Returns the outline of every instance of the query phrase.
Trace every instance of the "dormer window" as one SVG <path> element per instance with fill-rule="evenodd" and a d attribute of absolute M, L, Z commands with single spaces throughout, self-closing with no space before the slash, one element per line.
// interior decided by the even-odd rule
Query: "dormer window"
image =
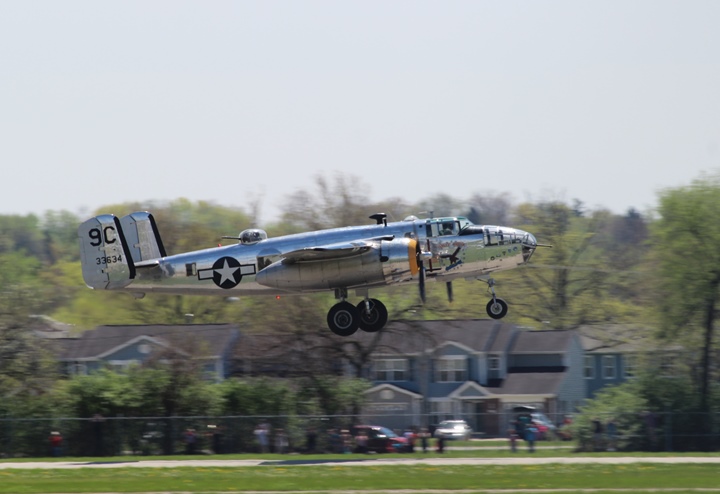
<path fill-rule="evenodd" d="M 268 238 L 267 234 L 264 230 L 258 229 L 248 229 L 241 232 L 239 236 L 239 240 L 240 244 L 245 245 L 250 245 L 255 244 L 259 242 Z"/>

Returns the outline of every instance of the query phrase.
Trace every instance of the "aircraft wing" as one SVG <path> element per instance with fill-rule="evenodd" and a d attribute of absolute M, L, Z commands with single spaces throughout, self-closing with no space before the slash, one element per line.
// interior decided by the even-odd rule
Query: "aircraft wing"
<path fill-rule="evenodd" d="M 376 246 L 379 241 L 386 240 L 391 240 L 395 237 L 393 235 L 362 240 L 358 240 L 305 248 L 286 253 L 283 257 L 283 264 L 289 264 L 319 261 L 333 260 L 353 257 L 362 254 Z"/>

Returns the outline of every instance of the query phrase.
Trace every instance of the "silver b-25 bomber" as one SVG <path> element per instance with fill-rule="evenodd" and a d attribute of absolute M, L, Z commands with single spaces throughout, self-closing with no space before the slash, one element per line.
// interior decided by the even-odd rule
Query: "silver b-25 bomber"
<path fill-rule="evenodd" d="M 330 229 L 271 238 L 262 229 L 246 229 L 236 236 L 237 244 L 172 255 L 166 253 L 153 216 L 147 212 L 136 212 L 120 218 L 110 214 L 102 215 L 86 220 L 78 229 L 81 249 L 82 271 L 85 282 L 90 288 L 105 290 L 123 289 L 141 297 L 148 293 L 183 294 L 202 294 L 232 296 L 333 291 L 338 302 L 329 311 L 327 318 L 329 328 L 338 335 L 349 336 L 359 329 L 369 332 L 379 331 L 387 324 L 388 312 L 383 302 L 369 297 L 369 290 L 377 287 L 415 283 L 419 286 L 420 298 L 425 301 L 425 280 L 446 282 L 448 297 L 452 300 L 452 281 L 456 279 L 477 279 L 497 271 L 510 269 L 526 264 L 538 246 L 535 236 L 522 230 L 501 226 L 475 225 L 463 216 L 422 219 L 411 216 L 402 221 L 388 223 L 384 213 L 371 215 L 376 224 Z M 487 314 L 494 319 L 504 318 L 508 309 L 507 303 L 495 295 L 491 277 L 487 281 L 493 296 L 487 305 Z M 364 299 L 355 306 L 346 300 L 351 290 Z"/>

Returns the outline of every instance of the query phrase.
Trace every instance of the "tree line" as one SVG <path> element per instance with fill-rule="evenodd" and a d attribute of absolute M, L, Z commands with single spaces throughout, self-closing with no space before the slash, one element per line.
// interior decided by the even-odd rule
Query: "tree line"
<path fill-rule="evenodd" d="M 716 219 L 720 214 L 720 175 L 705 175 L 688 184 L 659 192 L 657 210 L 643 214 L 633 208 L 620 215 L 604 209 L 589 210 L 579 201 L 546 200 L 516 203 L 501 193 L 478 193 L 463 201 L 441 194 L 412 205 L 398 198 L 371 204 L 366 201 L 368 186 L 355 177 L 317 178 L 314 190 L 300 191 L 286 197 L 279 220 L 264 226 L 270 237 L 314 229 L 369 223 L 368 215 L 383 211 L 394 221 L 425 210 L 437 216 L 462 215 L 479 224 L 502 224 L 525 229 L 553 248 L 538 250 L 527 268 L 498 274 L 496 290 L 512 307 L 508 321 L 538 329 L 572 329 L 587 325 L 622 324 L 647 330 L 664 343 L 680 342 L 688 351 L 686 406 L 701 413 L 716 410 L 718 373 L 715 331 L 720 280 L 719 230 Z M 26 330 L 29 314 L 47 314 L 82 331 L 101 324 L 184 323 L 189 313 L 197 323 L 239 322 L 246 331 L 283 331 L 299 335 L 326 335 L 323 315 L 332 295 L 316 295 L 284 300 L 253 298 L 229 301 L 221 298 L 154 295 L 139 301 L 128 295 L 88 290 L 80 274 L 77 225 L 85 219 L 61 210 L 40 216 L 0 216 L 0 396 L 42 395 L 59 383 L 52 363 Z M 132 203 L 109 205 L 92 214 L 112 212 L 120 216 L 138 210 L 151 210 L 155 216 L 168 253 L 216 246 L 221 236 L 257 226 L 258 203 L 243 209 L 180 199 L 166 203 Z M 426 304 L 420 304 L 418 294 L 411 289 L 388 290 L 384 296 L 392 319 L 438 319 L 483 317 L 487 286 L 481 283 L 457 283 L 453 304 L 446 299 L 444 287 L 429 284 Z M 328 341 L 326 345 L 362 370 L 372 349 Z M 703 427 L 710 429 L 717 426 L 709 417 Z M 381 344 L 381 332 L 373 344 Z"/>

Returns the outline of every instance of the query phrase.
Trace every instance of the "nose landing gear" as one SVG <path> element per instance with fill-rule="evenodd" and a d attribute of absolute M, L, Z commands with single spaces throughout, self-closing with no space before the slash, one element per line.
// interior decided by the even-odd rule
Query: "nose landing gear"
<path fill-rule="evenodd" d="M 486 311 L 489 317 L 493 319 L 501 319 L 507 314 L 508 310 L 508 304 L 504 300 L 497 297 L 495 293 L 494 287 L 495 283 L 494 279 L 490 278 L 487 282 L 492 295 L 492 299 L 488 303 L 486 306 Z"/>

